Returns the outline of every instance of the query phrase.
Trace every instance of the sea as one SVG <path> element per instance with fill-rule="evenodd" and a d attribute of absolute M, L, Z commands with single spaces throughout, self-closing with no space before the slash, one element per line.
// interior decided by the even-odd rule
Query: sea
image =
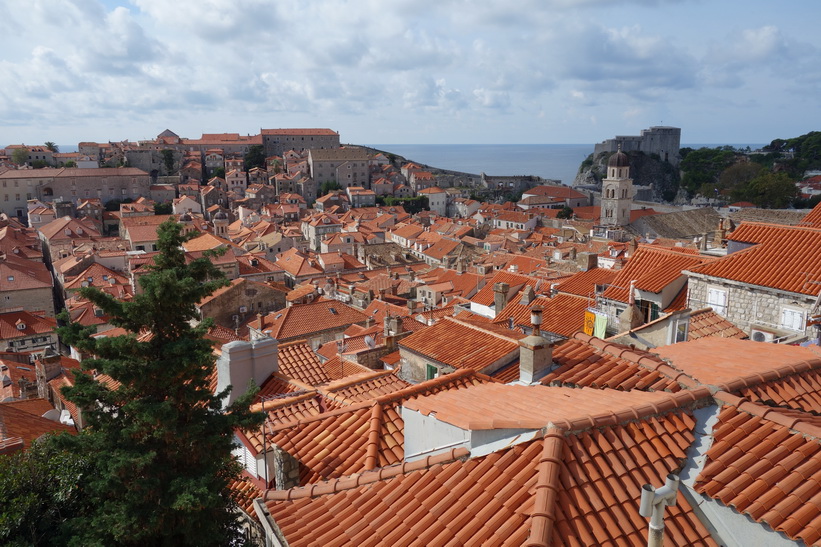
<path fill-rule="evenodd" d="M 421 144 L 370 144 L 366 146 L 401 156 L 410 161 L 427 166 L 479 175 L 481 173 L 497 176 L 533 175 L 548 179 L 559 180 L 566 185 L 572 185 L 581 163 L 594 151 L 594 144 L 446 144 L 429 145 Z M 724 145 L 718 144 L 682 144 L 682 147 L 690 147 L 696 149 L 703 147 L 713 148 Z M 754 150 L 760 148 L 764 144 L 729 144 L 736 148 L 743 148 L 747 146 Z"/>

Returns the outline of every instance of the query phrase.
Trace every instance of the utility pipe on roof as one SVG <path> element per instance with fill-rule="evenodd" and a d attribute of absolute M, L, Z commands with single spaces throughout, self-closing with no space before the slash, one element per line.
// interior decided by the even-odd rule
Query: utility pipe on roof
<path fill-rule="evenodd" d="M 641 498 L 639 512 L 641 516 L 650 518 L 647 547 L 663 547 L 664 539 L 664 508 L 667 506 L 675 506 L 677 493 L 679 484 L 679 477 L 673 474 L 668 474 L 665 485 L 657 489 L 650 484 L 646 484 L 642 486 Z"/>

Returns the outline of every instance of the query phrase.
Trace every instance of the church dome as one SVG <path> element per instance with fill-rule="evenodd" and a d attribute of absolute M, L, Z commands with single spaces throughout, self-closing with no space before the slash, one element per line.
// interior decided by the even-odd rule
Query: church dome
<path fill-rule="evenodd" d="M 629 167 L 629 157 L 623 152 L 619 149 L 616 153 L 611 156 L 608 161 L 608 167 Z"/>
<path fill-rule="evenodd" d="M 214 220 L 228 220 L 228 216 L 225 212 L 221 211 L 218 211 L 214 216 Z"/>
<path fill-rule="evenodd" d="M 192 222 L 193 220 L 190 214 L 186 212 L 187 213 L 183 213 L 180 217 L 180 222 Z"/>

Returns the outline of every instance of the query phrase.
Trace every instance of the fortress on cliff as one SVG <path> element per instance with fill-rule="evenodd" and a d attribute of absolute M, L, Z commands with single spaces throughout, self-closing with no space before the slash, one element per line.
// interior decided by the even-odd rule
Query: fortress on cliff
<path fill-rule="evenodd" d="M 681 129 L 676 127 L 662 126 L 657 126 L 642 130 L 640 136 L 618 136 L 604 141 L 595 145 L 594 152 L 594 158 L 603 152 L 614 153 L 620 149 L 625 152 L 640 151 L 646 154 L 656 154 L 664 161 L 677 166 L 680 160 L 679 154 Z"/>

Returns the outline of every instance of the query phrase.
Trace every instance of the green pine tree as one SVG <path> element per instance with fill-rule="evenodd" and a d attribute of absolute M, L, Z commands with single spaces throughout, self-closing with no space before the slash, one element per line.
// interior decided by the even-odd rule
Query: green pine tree
<path fill-rule="evenodd" d="M 180 224 L 170 221 L 159 226 L 159 252 L 149 273 L 139 279 L 143 292 L 125 303 L 90 287 L 80 292 L 112 317 L 111 324 L 137 334 L 97 339 L 90 338 L 88 330 L 71 323 L 59 330 L 64 341 L 96 356 L 83 362 L 84 374 L 77 375 L 75 388 L 66 389 L 66 396 L 83 409 L 88 427 L 81 435 L 59 439 L 65 447 L 87 457 L 95 468 L 85 486 L 92 511 L 68 524 L 77 545 L 229 545 L 236 537 L 236 514 L 226 490 L 229 483 L 241 470 L 231 454 L 234 428 L 258 427 L 263 416 L 248 411 L 252 393 L 240 398 L 224 412 L 221 408 L 222 394 L 213 395 L 208 382 L 215 368 L 211 345 L 203 336 L 207 323 L 194 328 L 188 322 L 198 316 L 194 305 L 226 282 L 208 257 L 186 263 Z M 92 369 L 111 378 L 115 382 L 102 382 L 92 376 Z"/>

